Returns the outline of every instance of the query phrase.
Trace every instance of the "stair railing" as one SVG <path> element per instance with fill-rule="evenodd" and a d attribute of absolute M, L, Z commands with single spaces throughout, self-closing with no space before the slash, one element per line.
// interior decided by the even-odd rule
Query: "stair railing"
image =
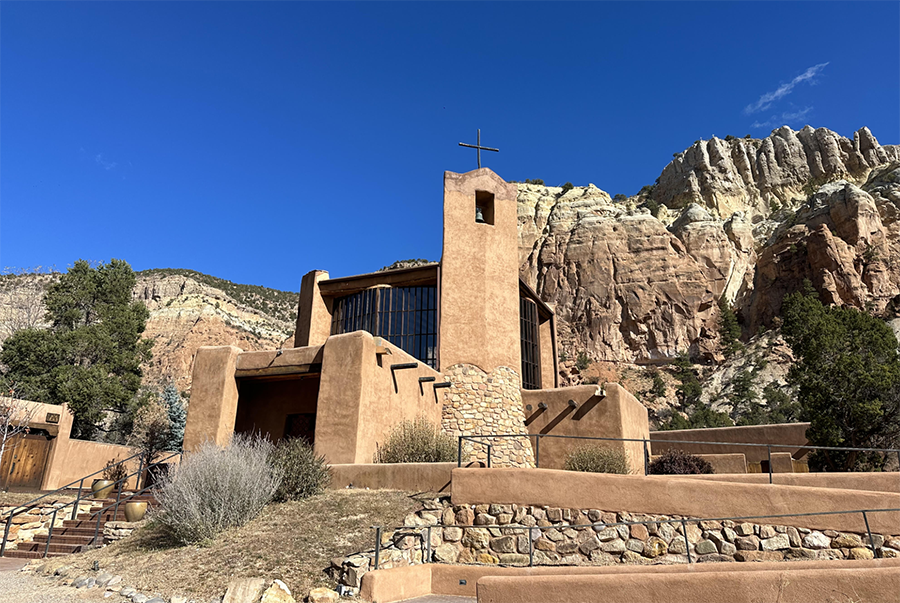
<path fill-rule="evenodd" d="M 101 470 L 85 476 L 58 489 L 35 499 L 13 510 L 6 519 L 2 540 L 0 540 L 0 557 L 4 556 L 12 523 L 14 517 L 31 509 L 42 499 L 57 493 L 76 483 L 80 483 L 78 495 L 75 500 L 54 509 L 43 556 L 47 555 L 52 537 L 57 515 L 63 509 L 71 505 L 72 511 L 70 519 L 75 520 L 78 514 L 79 505 L 82 499 L 81 489 L 85 480 L 105 470 Z M 112 468 L 135 458 L 140 458 L 138 470 L 127 474 L 112 484 L 116 491 L 116 502 L 103 508 L 98 512 L 90 511 L 89 520 L 96 512 L 98 516 L 98 521 L 93 543 L 96 544 L 102 512 L 114 505 L 117 513 L 120 503 L 152 488 L 152 486 L 146 486 L 137 493 L 133 493 L 123 500 L 121 496 L 125 485 L 130 478 L 136 477 L 135 487 L 140 485 L 145 470 L 149 473 L 151 467 L 157 467 L 177 457 L 181 460 L 183 456 L 183 450 L 169 455 L 155 462 L 145 464 L 145 455 L 142 451 L 108 467 Z"/>

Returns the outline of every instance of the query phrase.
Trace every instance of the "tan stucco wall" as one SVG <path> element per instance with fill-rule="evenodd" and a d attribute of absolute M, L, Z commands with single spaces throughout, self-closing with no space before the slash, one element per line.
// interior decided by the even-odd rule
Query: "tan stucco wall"
<path fill-rule="evenodd" d="M 56 450 L 56 455 L 51 458 L 42 486 L 43 490 L 54 490 L 77 480 L 87 475 L 104 469 L 108 461 L 112 460 L 121 461 L 131 456 L 138 451 L 126 446 L 81 440 L 66 439 L 59 441 L 59 445 Z M 97 475 L 85 481 L 84 486 L 89 488 L 94 479 L 99 479 L 101 475 Z M 128 465 L 129 472 L 138 470 L 138 462 L 133 462 Z"/>
<path fill-rule="evenodd" d="M 761 444 L 779 444 L 792 446 L 788 448 L 772 448 L 772 452 L 792 453 L 803 447 L 808 441 L 805 435 L 809 423 L 781 424 L 715 428 L 650 432 L 652 454 L 660 454 L 668 448 L 674 448 L 676 445 L 667 445 L 664 441 L 677 440 L 715 442 L 726 442 Z M 744 453 L 748 463 L 759 463 L 767 458 L 767 449 L 763 447 L 734 445 L 696 444 L 678 444 L 677 448 L 695 454 Z"/>
<path fill-rule="evenodd" d="M 900 567 L 900 559 L 880 559 L 867 561 L 854 560 L 798 561 L 789 564 L 769 562 L 717 564 L 711 563 L 684 565 L 661 565 L 641 566 L 637 565 L 536 567 L 511 567 L 472 565 L 429 564 L 370 571 L 363 576 L 360 597 L 364 600 L 379 603 L 391 603 L 429 594 L 464 597 L 474 597 L 479 584 L 489 583 L 486 578 L 501 577 L 513 579 L 555 576 L 569 578 L 580 576 L 603 576 L 607 575 L 630 576 L 634 582 L 649 574 L 678 574 L 689 573 L 695 577 L 702 574 L 716 574 L 726 570 L 730 573 L 752 573 L 791 570 L 855 570 L 875 568 L 885 568 L 895 571 Z M 804 600 L 818 603 L 828 601 L 828 597 Z M 574 598 L 570 595 L 566 602 L 582 602 L 580 598 Z M 778 599 L 759 599 L 767 603 Z M 717 602 L 723 601 L 721 595 Z"/>
<path fill-rule="evenodd" d="M 193 363 L 191 400 L 188 410 L 183 448 L 187 451 L 195 450 L 208 439 L 220 445 L 227 445 L 233 433 L 238 399 L 237 383 L 234 376 L 236 361 L 241 349 L 234 346 L 205 346 L 198 349 Z"/>
<path fill-rule="evenodd" d="M 541 390 L 522 390 L 528 433 L 573 436 L 638 439 L 649 439 L 648 414 L 646 408 L 624 388 L 615 383 L 607 383 L 603 387 L 591 385 Z M 631 472 L 636 474 L 644 472 L 644 448 L 641 442 L 625 443 L 542 437 L 540 444 L 540 468 L 564 468 L 566 457 L 570 452 L 580 447 L 597 445 L 625 450 L 628 457 Z M 569 405 L 569 400 L 574 400 L 579 407 L 572 409 Z M 546 410 L 539 409 L 540 402 L 548 405 Z M 533 410 L 527 411 L 527 405 L 531 405 Z"/>
<path fill-rule="evenodd" d="M 329 272 L 320 270 L 313 270 L 304 275 L 301 282 L 294 343 L 294 347 L 314 346 L 324 344 L 330 333 L 332 316 L 329 302 L 324 299 L 319 288 L 319 282 L 329 278 Z"/>
<path fill-rule="evenodd" d="M 77 480 L 87 475 L 104 469 L 109 460 L 123 460 L 135 454 L 136 450 L 125 446 L 82 440 L 75 440 L 70 438 L 74 418 L 66 405 L 53 405 L 29 401 L 22 401 L 31 417 L 29 427 L 46 430 L 51 433 L 50 448 L 44 469 L 41 485 L 41 490 L 54 490 Z M 45 422 L 48 413 L 59 414 L 59 423 L 55 424 Z M 89 488 L 93 479 L 99 478 L 99 475 L 85 481 L 84 485 Z M 137 470 L 137 463 L 133 464 L 132 470 Z"/>
<path fill-rule="evenodd" d="M 488 373 L 503 365 L 520 372 L 521 358 L 519 316 L 518 251 L 516 185 L 507 183 L 488 168 L 481 169 L 463 174 L 444 172 L 443 251 L 441 263 L 440 338 L 440 367 L 448 367 L 463 363 L 476 365 Z M 494 225 L 475 223 L 475 194 L 477 190 L 492 192 L 494 196 Z"/>
<path fill-rule="evenodd" d="M 570 508 L 588 508 L 637 513 L 651 513 L 697 517 L 742 517 L 797 513 L 827 512 L 844 510 L 900 508 L 900 494 L 794 486 L 689 480 L 656 476 L 630 476 L 574 472 L 544 469 L 492 469 L 488 471 L 462 468 L 453 470 L 452 500 L 454 504 L 510 503 Z M 864 531 L 863 517 L 859 513 L 802 517 L 786 517 L 777 521 L 781 524 L 816 529 Z M 871 528 L 874 533 L 893 533 L 900 524 L 900 512 L 881 512 L 868 515 Z"/>
<path fill-rule="evenodd" d="M 871 603 L 896 603 L 900 589 L 900 567 L 895 560 L 878 560 L 874 562 L 856 562 L 854 567 L 808 567 L 807 563 L 799 562 L 774 567 L 770 564 L 740 564 L 742 571 L 734 571 L 736 564 L 708 564 L 709 570 L 695 571 L 705 565 L 677 566 L 670 571 L 616 574 L 603 572 L 592 575 L 522 576 L 489 576 L 477 581 L 477 596 L 479 603 L 661 603 L 758 603 L 766 602 L 797 603 L 852 601 Z"/>
<path fill-rule="evenodd" d="M 385 340 L 375 338 L 364 330 L 330 337 L 324 346 L 318 404 L 315 449 L 333 464 L 356 463 L 371 463 L 378 443 L 384 442 L 391 429 L 403 420 L 410 420 L 420 415 L 424 416 L 436 426 L 440 426 L 442 406 L 431 383 L 418 384 L 418 377 L 435 377 L 435 382 L 442 382 L 442 375 Z M 418 362 L 418 368 L 391 371 L 391 364 Z M 389 354 L 375 354 L 378 346 L 391 350 Z"/>
<path fill-rule="evenodd" d="M 454 462 L 448 463 L 348 464 L 331 465 L 331 478 L 330 489 L 341 489 L 351 485 L 355 488 L 384 489 L 403 490 L 413 492 L 446 492 L 450 490 L 451 473 L 458 465 Z"/>
<path fill-rule="evenodd" d="M 864 473 L 774 473 L 773 478 L 773 484 L 827 488 L 836 488 L 848 490 L 877 491 L 900 494 L 900 473 L 894 472 L 866 472 Z M 661 477 L 762 484 L 768 484 L 768 474 L 726 475 L 704 475 L 660 476 Z"/>

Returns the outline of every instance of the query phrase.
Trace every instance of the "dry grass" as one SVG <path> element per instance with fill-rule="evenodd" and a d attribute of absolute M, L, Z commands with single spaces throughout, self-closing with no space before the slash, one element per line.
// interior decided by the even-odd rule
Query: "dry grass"
<path fill-rule="evenodd" d="M 137 588 L 144 593 L 156 593 L 167 597 L 176 594 L 197 598 L 221 596 L 231 578 L 258 577 L 284 580 L 299 601 L 312 588 L 319 586 L 335 587 L 334 583 L 323 571 L 329 567 L 331 559 L 371 548 L 374 544 L 374 525 L 401 525 L 405 515 L 418 507 L 418 500 L 407 493 L 395 491 L 329 490 L 323 494 L 300 501 L 269 505 L 259 517 L 242 527 L 225 532 L 206 547 L 170 545 L 160 525 L 151 521 L 146 527 L 127 539 L 104 548 L 52 560 L 46 568 L 70 565 L 86 573 L 96 559 L 102 571 L 123 575 L 123 583 Z"/>

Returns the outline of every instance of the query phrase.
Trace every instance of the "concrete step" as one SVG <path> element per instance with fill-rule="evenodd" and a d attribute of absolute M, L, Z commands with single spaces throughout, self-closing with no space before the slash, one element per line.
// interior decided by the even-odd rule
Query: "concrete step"
<path fill-rule="evenodd" d="M 49 551 L 56 553 L 69 554 L 81 551 L 83 544 L 57 544 L 54 540 L 49 547 Z M 46 547 L 46 542 L 27 542 L 25 543 L 19 543 L 17 549 L 18 551 L 29 552 L 36 552 L 43 554 Z"/>

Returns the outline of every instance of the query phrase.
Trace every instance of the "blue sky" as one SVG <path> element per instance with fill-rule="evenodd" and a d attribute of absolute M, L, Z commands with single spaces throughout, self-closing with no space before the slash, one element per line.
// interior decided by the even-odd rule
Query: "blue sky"
<path fill-rule="evenodd" d="M 632 194 L 653 181 L 675 153 L 712 134 L 763 137 L 779 125 L 827 127 L 847 136 L 867 125 L 882 144 L 900 144 L 900 2 L 608 3 L 393 3 L 5 2 L 0 5 L 0 267 L 68 266 L 77 259 L 126 259 L 136 269 L 182 266 L 238 282 L 296 290 L 305 271 L 327 268 L 334 277 L 373 270 L 398 259 L 440 256 L 442 172 L 474 169 L 474 151 L 458 148 L 457 142 L 474 142 L 476 128 L 482 128 L 482 143 L 502 151 L 483 155 L 484 163 L 506 179 L 542 178 L 549 184 L 594 184 L 611 193 Z"/>

